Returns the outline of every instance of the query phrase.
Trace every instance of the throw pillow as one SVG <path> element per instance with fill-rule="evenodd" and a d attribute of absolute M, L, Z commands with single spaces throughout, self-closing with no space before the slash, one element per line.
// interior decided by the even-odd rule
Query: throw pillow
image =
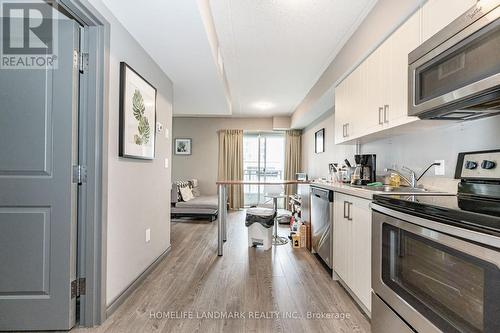
<path fill-rule="evenodd" d="M 188 201 L 194 199 L 193 193 L 190 187 L 182 187 L 181 186 L 180 191 L 183 201 Z"/>
<path fill-rule="evenodd" d="M 195 187 L 194 188 L 193 186 L 192 191 L 194 197 L 199 197 L 201 196 L 201 192 L 199 186 Z"/>
<path fill-rule="evenodd" d="M 191 179 L 189 182 L 189 184 L 192 189 L 192 190 L 194 197 L 198 197 L 201 196 L 201 192 L 198 184 L 198 180 L 196 179 Z"/>

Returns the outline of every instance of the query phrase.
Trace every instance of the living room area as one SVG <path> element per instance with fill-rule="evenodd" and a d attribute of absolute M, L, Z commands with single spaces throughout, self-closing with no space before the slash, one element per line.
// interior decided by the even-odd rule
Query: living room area
<path fill-rule="evenodd" d="M 194 199 L 192 207 L 199 203 L 199 209 L 217 206 L 217 180 L 242 180 L 254 182 L 273 182 L 295 178 L 300 169 L 302 147 L 300 130 L 289 130 L 290 117 L 225 118 L 221 117 L 174 117 L 172 138 L 174 143 L 172 161 L 172 174 L 173 186 L 172 197 L 173 207 L 172 214 L 182 217 L 184 211 L 189 218 L 189 211 L 178 209 L 186 206 L 186 202 Z M 296 191 L 296 187 L 280 185 L 266 185 L 249 184 L 235 187 L 235 198 L 229 203 L 231 209 L 241 209 L 269 203 L 269 198 L 265 197 L 270 191 L 289 195 Z M 188 200 L 183 200 L 179 187 L 193 180 L 195 181 L 193 197 L 188 196 Z M 234 132 L 236 139 L 234 147 L 230 142 L 225 151 L 221 136 Z M 283 197 L 277 202 L 280 209 L 288 209 L 288 201 Z M 200 210 L 198 214 L 212 221 L 211 214 L 215 211 Z M 232 155 L 227 159 L 232 163 L 224 169 L 224 154 Z"/>

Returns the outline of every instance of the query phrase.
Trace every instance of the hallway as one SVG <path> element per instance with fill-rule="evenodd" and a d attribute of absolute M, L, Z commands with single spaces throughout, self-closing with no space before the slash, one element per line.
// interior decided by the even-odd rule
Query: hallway
<path fill-rule="evenodd" d="M 172 250 L 164 260 L 118 310 L 100 327 L 93 329 L 74 329 L 74 333 L 89 332 L 233 332 L 369 332 L 369 323 L 339 284 L 333 281 L 317 260 L 303 249 L 293 250 L 288 244 L 266 252 L 259 249 L 248 248 L 244 223 L 244 211 L 228 214 L 228 241 L 225 245 L 225 257 L 216 257 L 216 223 L 198 222 L 172 223 Z M 308 314 L 324 318 L 307 318 Z M 233 316 L 233 318 L 220 318 L 220 316 Z M 218 319 L 207 319 L 211 315 Z"/>

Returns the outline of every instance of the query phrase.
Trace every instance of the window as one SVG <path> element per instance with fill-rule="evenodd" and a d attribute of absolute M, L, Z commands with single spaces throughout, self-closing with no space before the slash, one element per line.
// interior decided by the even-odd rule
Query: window
<path fill-rule="evenodd" d="M 278 132 L 251 132 L 244 133 L 243 142 L 244 168 L 244 179 L 257 181 L 272 180 L 282 180 L 284 175 L 284 164 L 285 142 L 284 133 Z M 264 203 L 267 200 L 264 195 L 265 190 L 264 186 L 256 185 L 244 185 L 244 204 L 246 207 Z"/>

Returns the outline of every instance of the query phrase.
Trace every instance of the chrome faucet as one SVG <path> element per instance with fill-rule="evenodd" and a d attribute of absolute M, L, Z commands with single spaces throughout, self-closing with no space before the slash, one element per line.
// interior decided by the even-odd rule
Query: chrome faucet
<path fill-rule="evenodd" d="M 437 162 L 434 162 L 436 163 L 432 163 L 424 172 L 417 178 L 416 173 L 411 169 L 407 167 L 403 166 L 402 169 L 406 171 L 410 174 L 410 178 L 409 178 L 404 175 L 399 171 L 391 168 L 388 168 L 384 169 L 386 173 L 387 172 L 393 172 L 398 174 L 407 184 L 413 188 L 417 188 L 417 183 L 425 174 L 432 166 L 438 166 L 441 164 Z"/>
<path fill-rule="evenodd" d="M 410 178 L 409 178 L 404 175 L 399 171 L 391 168 L 388 168 L 384 169 L 386 173 L 387 172 L 393 172 L 399 175 L 409 186 L 413 188 L 417 187 L 417 180 L 416 173 L 412 170 L 404 166 L 403 165 L 403 170 L 408 171 L 410 175 Z"/>

